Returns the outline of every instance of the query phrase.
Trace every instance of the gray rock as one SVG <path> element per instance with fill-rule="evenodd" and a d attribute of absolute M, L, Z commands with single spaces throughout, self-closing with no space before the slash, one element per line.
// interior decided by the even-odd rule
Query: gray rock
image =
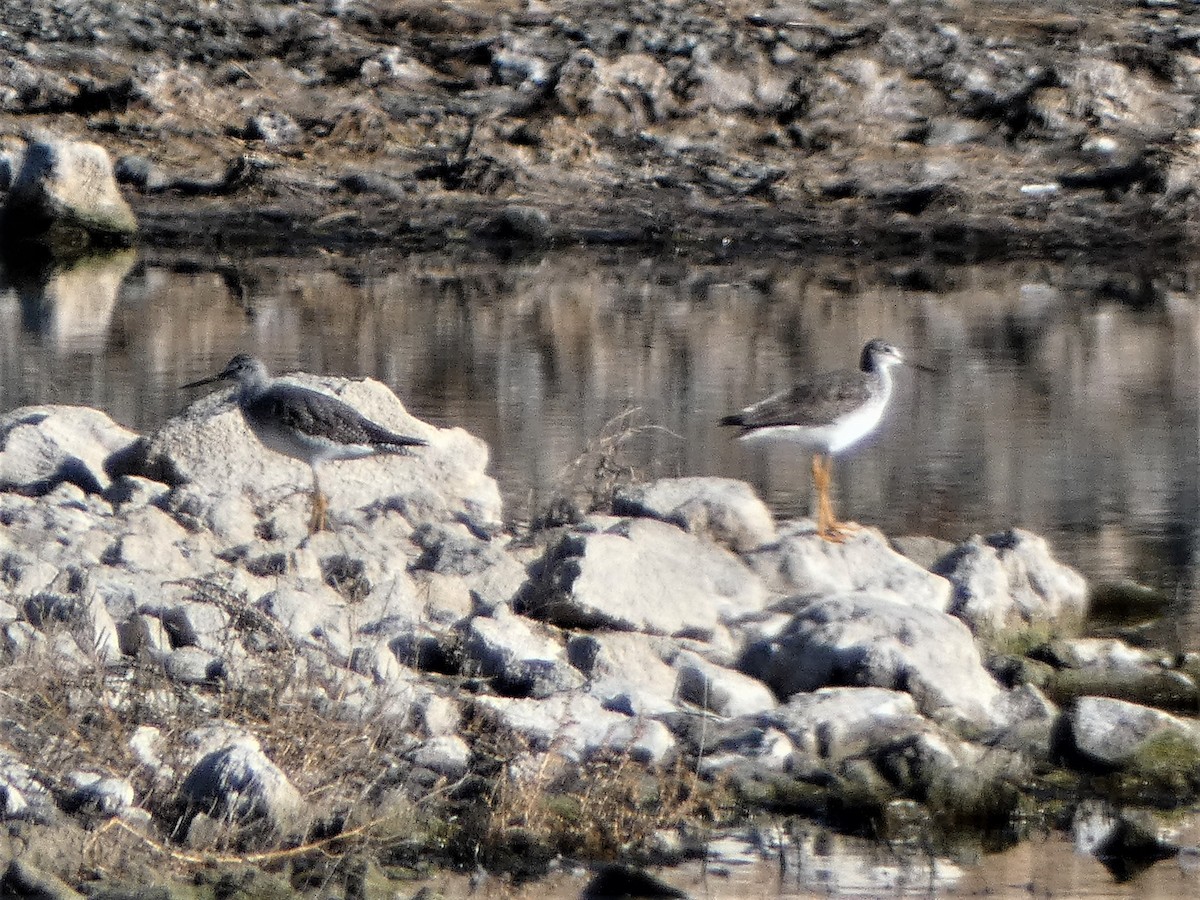
<path fill-rule="evenodd" d="M 280 147 L 292 145 L 301 142 L 304 136 L 303 130 L 290 115 L 278 111 L 270 111 L 257 114 L 249 118 L 245 127 L 245 137 L 249 140 L 259 140 L 271 147 Z"/>
<path fill-rule="evenodd" d="M 223 659 L 203 649 L 193 646 L 183 646 L 166 653 L 163 663 L 167 675 L 173 680 L 181 684 L 197 685 L 210 683 L 223 678 L 227 671 Z"/>
<path fill-rule="evenodd" d="M 1162 673 L 1161 654 L 1156 655 L 1142 649 L 1133 647 L 1118 639 L 1112 638 L 1076 638 L 1055 641 L 1051 648 L 1055 662 L 1063 667 L 1090 672 L 1132 677 Z"/>
<path fill-rule="evenodd" d="M 51 243 L 81 250 L 90 244 L 127 243 L 137 230 L 136 218 L 119 191 L 107 151 L 96 144 L 49 138 L 29 143 L 4 208 L 4 227 L 8 241 L 18 232 L 23 239 L 48 239 Z"/>
<path fill-rule="evenodd" d="M 694 653 L 685 652 L 676 659 L 675 666 L 678 672 L 677 693 L 679 699 L 723 716 L 733 717 L 752 715 L 773 709 L 779 704 L 771 690 L 760 681 L 737 671 L 714 665 Z"/>
<path fill-rule="evenodd" d="M 750 566 L 763 577 L 770 589 L 779 593 L 813 595 L 837 592 L 865 591 L 878 595 L 885 591 L 895 602 L 940 612 L 950 609 L 951 586 L 947 581 L 892 550 L 878 530 L 864 528 L 842 543 L 832 543 L 819 538 L 808 524 L 792 523 L 782 529 L 779 541 L 745 555 Z"/>
<path fill-rule="evenodd" d="M 65 625 L 76 646 L 98 661 L 109 662 L 120 656 L 120 641 L 116 623 L 101 598 L 93 590 L 63 595 L 53 591 L 44 591 L 29 597 L 24 604 L 25 615 L 31 625 L 44 631 L 49 631 L 56 625 Z"/>
<path fill-rule="evenodd" d="M 508 605 L 527 580 L 526 568 L 498 542 L 479 538 L 462 524 L 430 524 L 417 529 L 410 539 L 424 551 L 413 565 L 414 569 L 463 579 L 482 611 L 490 611 L 501 605 Z"/>
<path fill-rule="evenodd" d="M 171 638 L 172 645 L 176 647 L 198 647 L 215 654 L 228 647 L 232 635 L 230 615 L 215 604 L 188 600 L 160 606 L 146 605 L 140 611 L 159 617 Z"/>
<path fill-rule="evenodd" d="M 68 774 L 68 779 L 74 786 L 74 791 L 65 798 L 64 807 L 71 812 L 84 813 L 91 816 L 108 817 L 120 815 L 134 805 L 134 786 L 125 778 L 107 777 L 94 772 L 76 771 Z"/>
<path fill-rule="evenodd" d="M 678 526 L 691 533 L 725 543 L 736 552 L 744 552 L 775 540 L 777 536 L 774 520 L 769 510 L 747 483 L 733 479 L 710 477 L 663 478 L 652 482 L 620 487 L 614 496 L 613 511 L 615 515 L 651 517 Z"/>
<path fill-rule="evenodd" d="M 486 443 L 460 429 L 437 429 L 410 416 L 393 393 L 381 383 L 297 374 L 289 380 L 337 396 L 371 419 L 398 432 L 424 438 L 431 444 L 407 455 L 382 456 L 327 465 L 322 473 L 322 486 L 330 498 L 332 521 L 367 516 L 377 521 L 393 510 L 413 524 L 459 518 L 484 527 L 500 522 L 501 502 L 496 482 L 485 472 L 488 454 Z M 126 461 L 128 472 L 175 485 L 192 485 L 198 516 L 203 519 L 211 507 L 231 495 L 247 495 L 271 506 L 293 497 L 295 508 L 287 507 L 297 542 L 304 538 L 305 514 L 312 477 L 307 465 L 263 449 L 244 422 L 229 393 L 221 391 L 201 399 L 166 424 Z"/>
<path fill-rule="evenodd" d="M 780 697 L 789 698 L 796 693 L 835 685 L 874 686 L 910 692 L 921 712 L 934 720 L 953 724 L 992 725 L 993 707 L 1002 693 L 998 684 L 986 671 L 970 631 L 957 619 L 935 610 L 904 604 L 891 594 L 857 593 L 826 595 L 800 608 L 773 646 L 763 677 Z"/>
<path fill-rule="evenodd" d="M 619 134 L 635 131 L 648 124 L 664 121 L 679 107 L 672 89 L 672 74 L 650 54 L 636 53 L 624 54 L 610 61 L 587 49 L 580 49 L 562 66 L 555 88 L 555 97 L 570 114 L 592 116 Z"/>
<path fill-rule="evenodd" d="M 263 753 L 255 738 L 242 734 L 236 741 L 205 753 L 195 764 L 185 778 L 181 791 L 183 800 L 193 809 L 232 823 L 246 823 L 263 820 L 278 830 L 286 830 L 293 826 L 303 806 L 302 798 L 285 774 Z"/>
<path fill-rule="evenodd" d="M 666 639 L 633 632 L 597 631 L 572 637 L 567 646 L 568 659 L 589 679 L 587 691 L 600 700 L 605 709 L 627 715 L 655 716 L 676 711 L 675 696 L 678 674 L 668 661 L 678 653 L 675 643 Z"/>
<path fill-rule="evenodd" d="M 541 634 L 536 633 L 534 626 L 521 618 L 508 612 L 502 606 L 494 619 L 478 616 L 471 620 L 464 633 L 462 653 L 473 666 L 468 665 L 467 670 L 477 669 L 479 674 L 492 680 L 496 691 L 509 696 L 542 697 L 580 687 L 585 679 L 568 662 L 561 638 L 548 632 L 547 626 L 540 626 Z"/>
<path fill-rule="evenodd" d="M 531 749 L 541 752 L 551 749 L 569 760 L 581 761 L 603 752 L 627 754 L 636 761 L 652 765 L 664 763 L 674 751 L 676 742 L 662 722 L 623 715 L 603 709 L 598 699 L 584 694 L 560 694 L 542 700 L 479 696 L 474 702 L 479 712 L 529 742 Z"/>
<path fill-rule="evenodd" d="M 423 734 L 429 737 L 456 735 L 462 722 L 462 714 L 457 703 L 450 699 L 431 692 L 414 702 L 411 710 L 412 724 Z"/>
<path fill-rule="evenodd" d="M 722 623 L 762 609 L 767 595 L 761 580 L 728 551 L 665 524 L 647 519 L 621 520 L 599 532 L 575 531 L 559 541 L 539 564 L 539 577 L 518 597 L 518 607 L 529 614 L 569 627 L 635 630 L 654 634 L 708 636 Z"/>
<path fill-rule="evenodd" d="M 48 788 L 34 771 L 10 752 L 0 749 L 0 820 L 25 820 L 43 823 L 56 822 L 58 815 L 53 796 Z"/>
<path fill-rule="evenodd" d="M 326 585 L 309 581 L 297 581 L 264 595 L 254 605 L 278 624 L 297 646 L 311 646 L 325 651 L 331 659 L 344 666 L 349 660 L 352 650 L 350 611 L 341 597 Z"/>
<path fill-rule="evenodd" d="M 472 752 L 466 741 L 457 735 L 439 735 L 424 742 L 411 753 L 409 758 L 414 763 L 449 778 L 461 778 L 468 770 Z"/>
<path fill-rule="evenodd" d="M 482 234 L 495 240 L 519 242 L 534 245 L 539 245 L 549 242 L 552 236 L 552 224 L 548 215 L 540 209 L 523 206 L 509 206 L 501 210 L 483 226 Z"/>
<path fill-rule="evenodd" d="M 36 406 L 17 409 L 0 416 L 0 490 L 16 492 L 30 496 L 43 496 L 64 482 L 76 485 L 85 491 L 99 493 L 111 484 L 105 465 L 112 455 L 129 447 L 137 438 L 136 434 L 118 425 L 102 412 L 82 407 L 58 406 Z"/>
<path fill-rule="evenodd" d="M 808 761 L 807 765 L 830 765 L 849 757 L 868 755 L 886 745 L 908 738 L 932 727 L 930 722 L 918 713 L 911 695 L 900 691 L 871 687 L 831 687 L 794 695 L 783 705 L 763 716 L 761 721 L 780 730 L 790 738 L 800 759 Z"/>
<path fill-rule="evenodd" d="M 973 630 L 993 632 L 1038 622 L 1074 624 L 1084 617 L 1087 605 L 1087 584 L 1080 574 L 1053 559 L 1046 540 L 1018 528 L 985 537 L 976 536 L 939 561 L 935 570 L 951 581 L 954 587 L 953 614 L 970 624 Z"/>
<path fill-rule="evenodd" d="M 1165 735 L 1182 739 L 1200 748 L 1200 732 L 1195 723 L 1152 708 L 1112 698 L 1088 696 L 1078 699 L 1068 718 L 1074 748 L 1086 759 L 1104 766 L 1119 767 L 1129 763 L 1148 742 Z"/>

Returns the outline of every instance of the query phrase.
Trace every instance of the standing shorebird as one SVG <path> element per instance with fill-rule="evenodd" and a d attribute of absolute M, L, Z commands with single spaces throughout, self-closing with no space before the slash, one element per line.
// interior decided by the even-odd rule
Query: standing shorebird
<path fill-rule="evenodd" d="M 313 473 L 312 511 L 309 527 L 312 534 L 325 528 L 328 502 L 319 485 L 318 467 L 326 461 L 358 459 L 385 453 L 406 453 L 406 448 L 427 445 L 425 440 L 396 434 L 366 418 L 351 406 L 331 395 L 272 378 L 261 361 L 246 354 L 236 354 L 219 374 L 184 385 L 184 389 L 226 380 L 237 382 L 237 403 L 247 424 L 262 444 L 279 453 L 308 463 Z"/>
<path fill-rule="evenodd" d="M 812 464 L 813 482 L 818 494 L 817 534 L 827 540 L 839 542 L 855 527 L 836 520 L 828 493 L 832 477 L 832 456 L 862 439 L 877 427 L 892 392 L 891 367 L 904 362 L 901 352 L 893 345 L 881 339 L 872 339 L 862 349 L 859 369 L 828 372 L 794 386 L 722 419 L 719 424 L 739 427 L 741 440 L 770 439 L 797 444 L 813 452 Z"/>

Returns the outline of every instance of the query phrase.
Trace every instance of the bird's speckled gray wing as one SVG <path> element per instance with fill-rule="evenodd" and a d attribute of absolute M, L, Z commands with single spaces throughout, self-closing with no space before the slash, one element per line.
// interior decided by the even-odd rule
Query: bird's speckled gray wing
<path fill-rule="evenodd" d="M 828 425 L 860 407 L 870 399 L 873 381 L 869 374 L 860 371 L 829 372 L 776 394 L 735 414 L 724 417 L 720 424 L 738 426 L 746 430 L 778 426 L 793 426 L 811 427 Z"/>
<path fill-rule="evenodd" d="M 245 410 L 246 417 L 270 422 L 313 437 L 327 439 L 338 443 L 368 445 L 385 449 L 427 445 L 423 439 L 399 435 L 369 420 L 351 406 L 333 396 L 296 385 L 276 384 L 248 404 Z"/>

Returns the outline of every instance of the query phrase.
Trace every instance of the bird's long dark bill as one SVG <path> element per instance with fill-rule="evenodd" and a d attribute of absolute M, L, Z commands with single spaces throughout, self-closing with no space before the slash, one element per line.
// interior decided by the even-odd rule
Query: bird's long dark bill
<path fill-rule="evenodd" d="M 222 375 L 214 375 L 180 386 L 179 390 L 189 389 L 217 382 L 223 380 Z"/>
<path fill-rule="evenodd" d="M 915 362 L 908 362 L 907 364 L 909 367 L 923 372 L 935 374 L 940 374 L 941 370 L 935 367 Z"/>

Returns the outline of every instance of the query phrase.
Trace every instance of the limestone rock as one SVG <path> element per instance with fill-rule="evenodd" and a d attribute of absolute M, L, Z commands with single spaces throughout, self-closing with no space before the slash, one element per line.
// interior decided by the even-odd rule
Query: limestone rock
<path fill-rule="evenodd" d="M 733 717 L 758 714 L 775 708 L 779 703 L 768 687 L 760 681 L 740 672 L 712 664 L 694 653 L 685 652 L 676 659 L 675 666 L 678 672 L 677 693 L 680 699 L 723 716 Z"/>
<path fill-rule="evenodd" d="M 469 662 L 468 669 L 477 668 L 479 674 L 492 679 L 495 689 L 505 696 L 546 697 L 554 693 L 579 688 L 584 681 L 580 673 L 569 664 L 562 643 L 549 634 L 538 634 L 534 624 L 501 609 L 495 618 L 476 616 L 465 629 L 462 652 Z"/>
<path fill-rule="evenodd" d="M 796 693 L 836 685 L 873 686 L 910 692 L 922 713 L 938 721 L 982 725 L 993 723 L 993 708 L 1002 690 L 985 669 L 971 633 L 958 619 L 937 611 L 904 604 L 889 593 L 857 593 L 825 595 L 801 607 L 775 643 L 765 668 L 764 679 L 780 697 L 789 698 Z"/>
<path fill-rule="evenodd" d="M 40 240 L 60 249 L 79 251 L 91 245 L 126 244 L 137 231 L 137 223 L 132 211 L 120 193 L 107 150 L 95 144 L 51 138 L 33 141 L 27 147 L 4 208 L 3 221 L 6 241 L 12 241 L 18 233 L 22 240 Z"/>
<path fill-rule="evenodd" d="M 667 760 L 675 748 L 675 740 L 661 722 L 643 718 L 627 716 L 605 710 L 596 698 L 582 694 L 561 694 L 542 700 L 493 697 L 478 697 L 475 702 L 480 712 L 529 742 L 533 750 L 544 751 L 551 748 L 568 759 L 584 760 L 600 752 L 628 753 L 634 760 L 649 764 L 659 764 Z"/>
<path fill-rule="evenodd" d="M 322 471 L 322 487 L 330 497 L 330 514 L 335 525 L 340 518 L 379 518 L 394 510 L 411 523 L 438 522 L 459 518 L 486 528 L 500 521 L 501 504 L 497 483 L 485 473 L 489 449 L 484 442 L 461 429 L 437 429 L 412 417 L 388 387 L 370 379 L 359 381 L 297 374 L 289 380 L 336 396 L 385 427 L 428 440 L 430 446 L 417 448 L 408 454 L 382 456 L 330 464 Z M 245 423 L 229 392 L 218 392 L 198 400 L 148 439 L 126 462 L 127 472 L 175 485 L 195 486 L 198 517 L 203 519 L 222 497 L 246 494 L 269 506 L 291 497 L 309 492 L 313 478 L 306 464 L 264 449 Z M 291 518 L 303 529 L 303 509 L 299 505 Z"/>
<path fill-rule="evenodd" d="M 660 480 L 622 487 L 613 499 L 613 511 L 615 515 L 652 517 L 678 526 L 691 533 L 725 543 L 736 552 L 747 551 L 774 540 L 776 536 L 775 523 L 769 510 L 748 484 L 734 479 L 710 477 L 664 478 Z"/>
<path fill-rule="evenodd" d="M 181 790 L 184 800 L 196 810 L 237 823 L 264 820 L 279 830 L 292 825 L 302 806 L 301 796 L 284 773 L 262 752 L 256 739 L 244 734 L 234 741 L 207 753 L 198 760 L 186 777 Z"/>
<path fill-rule="evenodd" d="M 767 593 L 761 581 L 729 551 L 652 519 L 621 520 L 598 531 L 574 530 L 552 547 L 538 565 L 538 575 L 517 600 L 518 609 L 568 627 L 633 630 L 654 634 L 707 636 L 722 623 L 762 609 Z"/>
<path fill-rule="evenodd" d="M 793 523 L 782 529 L 779 541 L 747 554 L 746 559 L 753 569 L 761 575 L 771 589 L 780 593 L 812 595 L 836 592 L 865 591 L 878 595 L 884 591 L 897 602 L 940 612 L 950 609 L 951 584 L 892 549 L 875 529 L 863 529 L 841 544 L 822 540 L 807 524 Z"/>
<path fill-rule="evenodd" d="M 1087 585 L 1080 573 L 1052 559 L 1047 542 L 1039 536 L 1017 528 L 985 537 L 978 536 L 957 548 L 937 563 L 934 570 L 946 577 L 954 585 L 953 614 L 963 619 L 975 630 L 997 631 L 1037 622 L 1076 623 L 1086 614 Z"/>
<path fill-rule="evenodd" d="M 43 496 L 64 482 L 76 485 L 85 491 L 99 493 L 111 483 L 105 464 L 112 455 L 129 447 L 137 438 L 136 434 L 118 425 L 102 412 L 84 407 L 56 406 L 34 406 L 17 409 L 0 416 L 0 490 L 12 491 L 31 496 Z"/>
<path fill-rule="evenodd" d="M 848 757 L 866 755 L 889 743 L 914 735 L 929 727 L 930 723 L 918 713 L 911 695 L 900 691 L 871 687 L 827 687 L 808 693 L 798 693 L 789 698 L 788 702 L 762 717 L 764 721 L 786 734 L 793 742 L 798 753 L 815 763 L 830 765 Z"/>
<path fill-rule="evenodd" d="M 1116 699 L 1104 697 L 1083 697 L 1078 700 L 1068 718 L 1074 748 L 1087 760 L 1104 766 L 1119 767 L 1129 762 L 1151 740 L 1166 735 L 1178 738 L 1195 745 L 1200 752 L 1200 731 L 1194 723 L 1155 709 Z"/>

